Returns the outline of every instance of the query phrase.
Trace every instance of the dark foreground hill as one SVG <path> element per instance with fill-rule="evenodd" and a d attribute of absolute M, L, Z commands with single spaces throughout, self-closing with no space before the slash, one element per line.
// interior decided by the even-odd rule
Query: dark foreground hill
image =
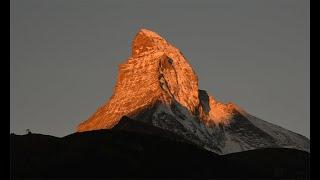
<path fill-rule="evenodd" d="M 270 149 L 261 149 L 225 155 L 218 155 L 205 150 L 182 139 L 167 131 L 139 122 L 122 119 L 120 123 L 112 130 L 103 130 L 80 133 L 76 133 L 60 138 L 39 134 L 17 135 L 11 135 L 11 174 L 15 179 L 32 178 L 74 178 L 78 179 L 109 178 L 215 178 L 253 178 L 308 179 L 310 174 L 309 166 L 310 154 L 299 150 L 278 148 Z"/>

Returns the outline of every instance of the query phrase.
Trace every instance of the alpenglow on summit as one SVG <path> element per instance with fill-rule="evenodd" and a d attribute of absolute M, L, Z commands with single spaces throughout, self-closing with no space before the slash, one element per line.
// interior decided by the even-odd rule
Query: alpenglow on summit
<path fill-rule="evenodd" d="M 113 128 L 120 120 L 124 116 L 173 132 L 189 141 L 215 153 L 224 154 L 262 148 L 291 148 L 310 152 L 310 141 L 305 137 L 268 122 L 262 120 L 251 115 L 233 103 L 226 104 L 219 102 L 205 91 L 199 89 L 197 76 L 192 68 L 180 50 L 169 43 L 163 38 L 156 33 L 142 28 L 137 34 L 132 43 L 132 54 L 126 61 L 119 65 L 119 69 L 117 81 L 113 94 L 109 100 L 102 106 L 87 120 L 83 122 L 78 126 L 77 131 L 79 132 Z"/>

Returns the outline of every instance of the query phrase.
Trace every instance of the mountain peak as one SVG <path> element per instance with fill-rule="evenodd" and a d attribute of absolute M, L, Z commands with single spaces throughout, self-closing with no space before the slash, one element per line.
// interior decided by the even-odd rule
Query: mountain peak
<path fill-rule="evenodd" d="M 133 40 L 132 49 L 132 56 L 128 58 L 125 62 L 119 65 L 118 77 L 116 85 L 114 89 L 114 93 L 108 102 L 98 109 L 96 113 L 87 120 L 78 126 L 78 131 L 85 131 L 97 129 L 112 128 L 120 119 L 123 115 L 133 116 L 145 108 L 149 108 L 159 102 L 169 106 L 175 102 L 184 108 L 193 115 L 197 116 L 208 124 L 212 122 L 226 122 L 230 115 L 230 107 L 221 103 L 218 104 L 211 95 L 208 99 L 207 106 L 200 102 L 199 95 L 198 78 L 191 66 L 187 61 L 180 51 L 155 32 L 145 29 L 140 29 Z M 203 111 L 203 106 L 212 107 L 211 113 Z"/>
<path fill-rule="evenodd" d="M 205 91 L 199 89 L 197 76 L 191 66 L 181 52 L 158 34 L 149 30 L 141 29 L 134 38 L 132 46 L 132 55 L 126 61 L 119 65 L 118 75 L 113 94 L 107 102 L 103 105 L 90 117 L 79 125 L 77 129 L 78 132 L 89 131 L 101 129 L 110 129 L 116 126 L 124 115 L 132 120 L 135 120 L 170 131 L 183 137 L 189 141 L 194 143 L 208 150 L 221 154 L 229 153 L 258 148 L 275 147 L 291 147 L 309 151 L 309 141 L 305 138 L 282 128 L 271 124 L 252 116 L 233 103 L 226 104 L 219 102 Z"/>
<path fill-rule="evenodd" d="M 166 40 L 156 33 L 150 30 L 144 29 L 140 29 L 136 35 L 132 43 L 132 56 L 135 57 L 143 54 L 147 52 L 151 52 L 154 51 L 159 50 L 162 48 L 166 47 L 168 43 L 167 44 Z"/>

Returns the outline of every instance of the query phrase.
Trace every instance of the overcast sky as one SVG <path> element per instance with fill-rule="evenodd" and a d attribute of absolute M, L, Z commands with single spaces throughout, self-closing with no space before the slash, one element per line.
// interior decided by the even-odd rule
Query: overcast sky
<path fill-rule="evenodd" d="M 306 136 L 310 137 L 310 14 L 309 1 L 305 0 L 210 0 L 206 1 L 184 0 L 157 1 L 144 0 L 27 0 L 11 0 L 10 35 L 10 76 L 10 116 L 11 133 L 24 134 L 27 128 L 36 133 L 48 134 L 61 137 L 74 132 L 77 125 L 86 119 L 111 96 L 117 75 L 117 65 L 130 56 L 132 39 L 140 28 L 147 28 L 158 33 L 182 51 L 198 75 L 200 88 L 206 90 L 218 100 L 225 102 L 233 101 L 251 114 L 265 120 Z"/>

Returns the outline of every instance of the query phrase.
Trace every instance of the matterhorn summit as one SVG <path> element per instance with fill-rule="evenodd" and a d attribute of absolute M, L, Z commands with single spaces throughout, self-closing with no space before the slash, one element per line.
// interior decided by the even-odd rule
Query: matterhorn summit
<path fill-rule="evenodd" d="M 89 131 L 103 129 L 112 129 L 125 116 L 133 120 L 144 122 L 176 134 L 187 140 L 208 150 L 220 154 L 224 154 L 262 148 L 291 148 L 310 152 L 310 141 L 306 138 L 300 135 L 262 120 L 251 115 L 233 103 L 226 104 L 219 102 L 212 96 L 205 91 L 199 89 L 197 75 L 180 50 L 172 45 L 156 33 L 146 29 L 141 29 L 136 35 L 132 43 L 132 52 L 130 57 L 118 67 L 118 75 L 113 94 L 107 102 L 103 105 L 90 117 L 79 125 L 77 129 L 78 132 Z"/>

